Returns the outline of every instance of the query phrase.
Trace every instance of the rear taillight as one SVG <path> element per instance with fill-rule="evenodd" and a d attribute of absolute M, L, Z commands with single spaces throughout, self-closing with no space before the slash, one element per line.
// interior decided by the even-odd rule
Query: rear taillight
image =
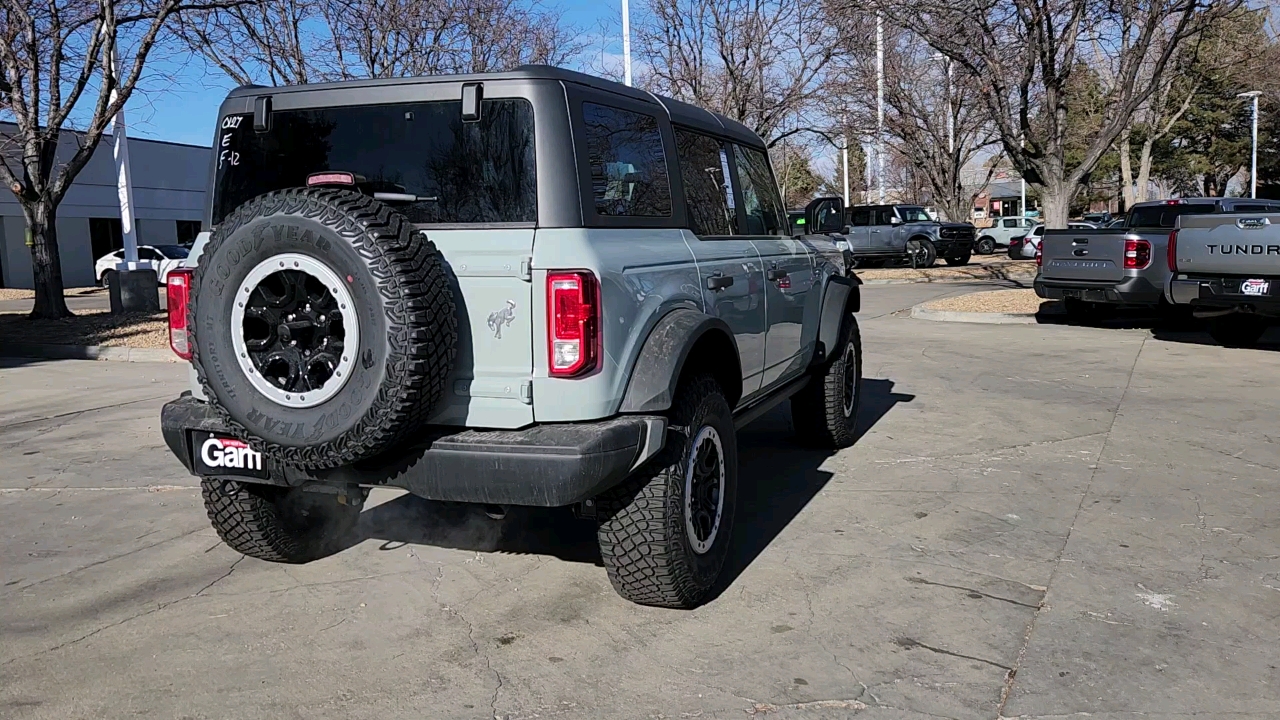
<path fill-rule="evenodd" d="M 1151 261 L 1151 245 L 1148 241 L 1140 239 L 1132 239 L 1128 238 L 1125 240 L 1124 255 L 1124 269 L 1143 269 L 1149 266 Z"/>
<path fill-rule="evenodd" d="M 1176 248 L 1178 231 L 1174 229 L 1169 236 L 1167 246 L 1167 261 L 1168 269 L 1172 272 L 1177 272 Z"/>
<path fill-rule="evenodd" d="M 1043 257 L 1042 248 L 1039 246 L 1037 246 L 1035 252 L 1035 261 L 1037 266 L 1042 266 L 1043 262 Z"/>
<path fill-rule="evenodd" d="M 169 272 L 166 283 L 166 291 L 170 347 L 183 360 L 190 360 L 192 356 L 192 337 L 188 329 L 188 310 L 192 270 L 188 268 L 178 268 Z"/>
<path fill-rule="evenodd" d="M 597 363 L 599 343 L 599 289 L 594 275 L 588 271 L 559 271 L 547 273 L 548 317 L 548 357 L 549 375 L 557 377 L 570 377 L 580 375 L 594 369 Z"/>

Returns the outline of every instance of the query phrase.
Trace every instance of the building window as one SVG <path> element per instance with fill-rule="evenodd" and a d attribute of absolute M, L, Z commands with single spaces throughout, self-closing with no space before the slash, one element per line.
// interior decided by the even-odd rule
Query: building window
<path fill-rule="evenodd" d="M 190 248 L 201 230 L 201 221 L 176 220 L 177 230 L 177 241 L 179 245 Z"/>
<path fill-rule="evenodd" d="M 89 218 L 89 224 L 92 253 L 95 260 L 123 247 L 123 237 L 121 220 L 117 218 Z"/>

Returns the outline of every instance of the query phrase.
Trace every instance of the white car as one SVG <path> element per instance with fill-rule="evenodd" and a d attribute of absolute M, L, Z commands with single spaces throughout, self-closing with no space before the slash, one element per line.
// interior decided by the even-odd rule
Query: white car
<path fill-rule="evenodd" d="M 1045 225 L 1036 225 L 1026 236 L 1010 239 L 1008 254 L 1011 259 L 1034 259 L 1039 249 L 1044 236 Z M 1083 222 L 1068 222 L 1068 229 L 1079 230 L 1093 230 L 1098 229 L 1095 224 Z"/>
<path fill-rule="evenodd" d="M 138 249 L 139 261 L 149 261 L 157 273 L 159 286 L 165 285 L 170 271 L 175 268 L 180 267 L 188 255 L 188 248 L 176 245 L 145 246 L 139 245 Z M 95 262 L 95 273 L 98 284 L 104 287 L 108 285 L 108 274 L 116 271 L 117 265 L 123 261 L 124 250 L 120 249 L 103 256 Z"/>

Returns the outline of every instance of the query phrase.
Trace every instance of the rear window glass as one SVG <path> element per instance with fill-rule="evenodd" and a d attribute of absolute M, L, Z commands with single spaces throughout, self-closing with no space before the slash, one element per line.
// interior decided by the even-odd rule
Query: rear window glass
<path fill-rule="evenodd" d="M 735 234 L 736 229 L 736 214 L 728 181 L 727 162 L 722 142 L 708 136 L 676 129 L 675 134 L 677 155 L 688 205 L 688 218 L 694 234 L 714 236 Z M 792 221 L 803 224 L 804 219 L 802 215 Z"/>
<path fill-rule="evenodd" d="M 326 172 L 348 172 L 356 176 L 358 190 L 367 194 L 388 193 L 400 196 L 388 202 L 416 223 L 527 223 L 537 221 L 533 108 L 525 99 L 499 99 L 483 101 L 480 122 L 462 123 L 460 101 L 288 110 L 271 113 L 269 131 L 255 132 L 251 115 L 225 117 L 220 128 L 213 215 L 215 224 L 235 208 L 258 195 L 284 188 L 306 186 L 309 175 Z"/>
<path fill-rule="evenodd" d="M 592 103 L 583 103 L 582 108 L 592 191 L 596 213 L 605 216 L 671 217 L 672 201 L 665 154 L 656 116 L 649 115 Z"/>
<path fill-rule="evenodd" d="M 1208 203 L 1196 203 L 1192 204 L 1162 205 L 1132 208 L 1129 218 L 1129 227 L 1136 228 L 1156 227 L 1163 228 L 1173 228 L 1178 217 L 1184 215 L 1192 215 L 1211 214 L 1215 212 L 1216 205 Z"/>

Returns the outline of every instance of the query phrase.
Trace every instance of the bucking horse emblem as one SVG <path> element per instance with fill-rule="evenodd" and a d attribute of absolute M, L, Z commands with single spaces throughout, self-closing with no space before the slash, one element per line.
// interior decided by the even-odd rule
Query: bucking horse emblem
<path fill-rule="evenodd" d="M 516 302 L 507 299 L 505 307 L 490 314 L 487 321 L 489 329 L 494 333 L 495 339 L 502 339 L 502 330 L 504 326 L 510 326 L 515 318 Z"/>

